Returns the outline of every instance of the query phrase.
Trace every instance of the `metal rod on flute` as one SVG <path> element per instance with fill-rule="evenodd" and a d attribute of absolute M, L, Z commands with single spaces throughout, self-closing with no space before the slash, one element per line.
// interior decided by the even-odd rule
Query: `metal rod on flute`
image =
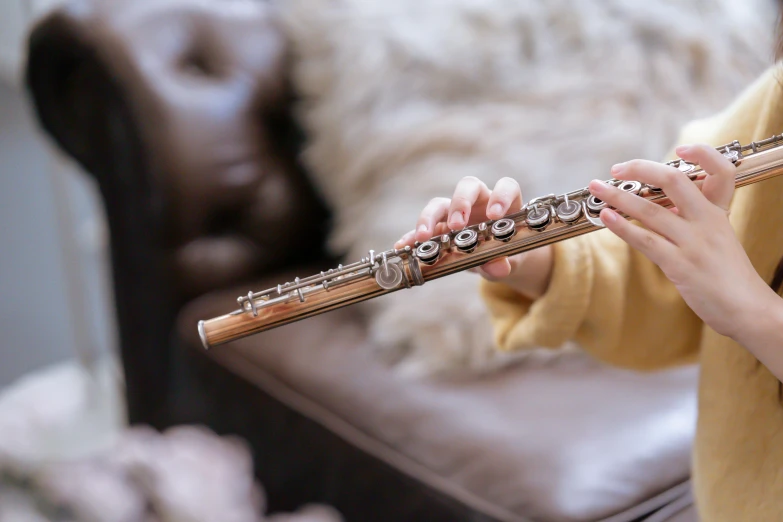
<path fill-rule="evenodd" d="M 598 216 L 606 204 L 583 188 L 560 196 L 552 194 L 531 200 L 519 211 L 498 220 L 482 222 L 402 249 L 393 249 L 377 253 L 370 249 L 368 256 L 359 261 L 258 292 L 251 292 L 237 299 L 239 308 L 225 315 L 198 322 L 198 331 L 205 349 L 336 309 L 403 289 L 422 285 L 429 281 L 478 266 L 498 257 L 513 255 L 600 229 L 604 227 Z M 735 184 L 738 188 L 783 174 L 783 135 L 776 135 L 764 140 L 743 145 L 736 141 L 716 148 L 736 166 Z M 634 181 L 608 180 L 615 186 L 665 207 L 672 207 L 671 203 L 661 189 Z M 666 163 L 681 171 L 699 185 L 706 175 L 700 167 L 681 160 Z"/>

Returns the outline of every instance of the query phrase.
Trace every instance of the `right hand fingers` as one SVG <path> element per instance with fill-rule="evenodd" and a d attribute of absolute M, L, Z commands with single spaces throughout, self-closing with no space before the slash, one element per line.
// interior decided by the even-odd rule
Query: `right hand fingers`
<path fill-rule="evenodd" d="M 442 198 L 435 198 L 428 203 L 421 213 L 415 229 L 407 233 L 395 244 L 395 248 L 411 245 L 416 241 L 422 242 L 449 229 L 458 230 L 467 226 L 473 221 L 478 222 L 487 218 L 498 219 L 512 211 L 518 211 L 522 205 L 522 197 L 519 185 L 515 180 L 507 177 L 501 179 L 497 182 L 493 191 L 489 191 L 488 187 L 475 177 L 467 176 L 458 183 L 452 199 Z"/>
<path fill-rule="evenodd" d="M 403 248 L 406 246 L 413 246 L 415 240 L 415 236 L 416 232 L 415 229 L 410 231 L 405 234 L 395 243 L 394 248 L 399 249 Z"/>
<path fill-rule="evenodd" d="M 453 196 L 450 201 L 446 198 L 435 198 L 423 209 L 416 226 L 414 240 L 423 242 L 434 236 L 436 232 L 436 225 L 441 222 L 446 221 L 450 229 L 457 230 L 464 228 L 470 221 L 473 208 L 477 206 L 484 206 L 489 199 L 490 192 L 486 184 L 474 177 L 466 176 L 457 185 Z"/>
<path fill-rule="evenodd" d="M 395 243 L 394 248 L 399 249 L 403 248 L 406 246 L 410 246 L 412 247 L 417 240 L 416 237 L 416 229 L 413 229 L 405 234 Z M 434 233 L 426 238 L 428 240 L 432 237 L 447 233 L 448 232 L 448 228 L 445 223 L 441 222 L 435 225 L 434 229 Z"/>
<path fill-rule="evenodd" d="M 436 234 L 436 225 L 444 221 L 447 215 L 450 203 L 449 199 L 440 197 L 432 199 L 425 207 L 421 213 L 416 226 L 413 239 L 417 241 L 423 242 L 428 240 Z"/>
<path fill-rule="evenodd" d="M 501 218 L 510 212 L 514 212 L 519 211 L 522 207 L 522 196 L 520 187 L 518 182 L 512 178 L 504 177 L 497 182 L 488 200 L 486 214 L 487 218 L 495 220 Z"/>
<path fill-rule="evenodd" d="M 522 198 L 521 189 L 517 181 L 511 178 L 505 177 L 498 181 L 487 199 L 485 215 L 490 219 L 499 219 L 511 212 L 516 212 L 522 208 Z M 512 269 L 508 256 L 494 259 L 472 270 L 489 280 L 498 280 L 509 276 Z M 450 216 L 455 217 L 452 211 L 454 207 L 453 201 L 449 211 Z M 475 206 L 481 202 L 479 197 L 471 206 Z M 468 212 L 465 222 L 466 226 L 469 222 L 470 214 Z M 450 218 L 449 225 L 452 226 L 454 220 Z M 479 216 L 480 221 L 485 217 Z"/>
<path fill-rule="evenodd" d="M 478 179 L 472 176 L 466 176 L 456 186 L 455 191 L 448 209 L 448 219 L 447 223 L 450 229 L 455 230 L 459 230 L 469 225 L 473 207 L 483 207 L 489 199 L 491 194 L 487 185 Z"/>
<path fill-rule="evenodd" d="M 482 182 L 476 178 L 468 176 L 462 179 L 458 184 L 448 210 L 448 226 L 453 230 L 458 230 L 474 222 L 490 219 L 499 219 L 511 211 L 519 211 L 522 206 L 522 194 L 518 182 L 511 178 L 505 177 L 499 180 L 492 191 Z M 474 212 L 480 207 L 484 211 L 480 213 Z"/>

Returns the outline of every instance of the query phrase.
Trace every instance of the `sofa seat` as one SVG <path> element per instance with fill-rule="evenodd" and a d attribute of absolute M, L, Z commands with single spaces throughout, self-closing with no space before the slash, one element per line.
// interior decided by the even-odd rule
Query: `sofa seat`
<path fill-rule="evenodd" d="M 492 375 L 457 379 L 406 380 L 372 358 L 360 316 L 349 307 L 210 349 L 208 357 L 356 447 L 431 488 L 450 497 L 493 520 L 512 521 L 538 520 L 555 521 L 634 521 L 678 500 L 680 517 L 688 491 L 690 452 L 695 427 L 697 368 L 692 366 L 645 374 L 608 367 L 578 352 L 547 361 L 522 363 Z M 190 303 L 179 316 L 179 333 L 194 350 L 202 350 L 197 335 L 196 322 L 232 311 L 237 296 L 248 293 L 245 287 L 208 294 Z M 272 286 L 267 280 L 250 286 L 255 289 Z"/>

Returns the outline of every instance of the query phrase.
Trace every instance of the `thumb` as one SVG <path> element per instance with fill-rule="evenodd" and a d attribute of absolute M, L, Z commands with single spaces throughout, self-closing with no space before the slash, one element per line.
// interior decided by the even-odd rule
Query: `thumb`
<path fill-rule="evenodd" d="M 511 271 L 511 266 L 507 256 L 487 262 L 479 268 L 479 273 L 487 280 L 494 281 L 508 277 Z"/>

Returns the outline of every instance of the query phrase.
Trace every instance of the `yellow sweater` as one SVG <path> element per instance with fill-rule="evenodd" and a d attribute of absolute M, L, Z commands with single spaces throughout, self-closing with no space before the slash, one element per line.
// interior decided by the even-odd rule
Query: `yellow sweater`
<path fill-rule="evenodd" d="M 606 229 L 555 244 L 553 277 L 545 295 L 532 303 L 502 284 L 482 282 L 482 293 L 491 312 L 498 347 L 508 351 L 540 346 L 556 348 L 572 338 L 594 356 L 613 365 L 642 370 L 651 370 L 698 360 L 701 366 L 698 425 L 693 458 L 694 492 L 702 521 L 783 521 L 783 389 L 780 382 L 743 347 L 711 330 L 690 310 L 671 283 L 656 266 Z M 743 143 L 783 133 L 783 76 L 778 68 L 770 69 L 721 114 L 685 126 L 679 143 L 707 142 L 716 146 L 738 139 Z M 768 282 L 783 254 L 783 176 L 737 190 L 732 204 L 731 223 L 757 271 Z"/>

